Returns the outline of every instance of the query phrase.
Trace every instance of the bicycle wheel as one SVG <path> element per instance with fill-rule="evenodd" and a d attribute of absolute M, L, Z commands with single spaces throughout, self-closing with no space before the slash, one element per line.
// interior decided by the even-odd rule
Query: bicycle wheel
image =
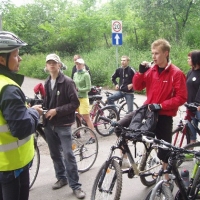
<path fill-rule="evenodd" d="M 39 149 L 37 145 L 37 141 L 35 139 L 34 144 L 34 146 L 35 152 L 33 160 L 31 165 L 29 169 L 29 190 L 32 187 L 37 177 L 39 171 L 40 163 L 40 154 Z"/>
<path fill-rule="evenodd" d="M 100 118 L 101 117 L 103 117 L 111 119 L 113 121 L 118 121 L 119 119 L 119 117 L 117 111 L 112 107 L 114 106 L 108 106 L 104 107 L 98 111 L 97 116 L 96 116 L 94 125 L 96 130 L 99 134 L 103 136 L 107 136 L 111 135 L 114 131 L 114 127 L 111 126 L 111 123 Z"/>
<path fill-rule="evenodd" d="M 120 107 L 118 112 L 119 118 L 120 119 L 121 119 L 128 113 L 128 109 L 127 104 L 125 101 Z M 138 109 L 138 105 L 134 102 L 133 103 L 133 110 L 134 110 Z"/>
<path fill-rule="evenodd" d="M 173 200 L 174 198 L 172 192 L 169 187 L 165 186 L 163 185 L 165 184 L 161 184 L 160 187 L 158 187 L 157 191 L 154 193 L 152 193 L 152 190 L 150 191 L 145 199 L 146 200 L 151 200 L 149 199 L 154 200 Z"/>
<path fill-rule="evenodd" d="M 109 164 L 107 168 L 104 166 L 106 166 L 106 162 L 103 164 L 98 173 L 95 179 L 92 190 L 91 199 L 92 200 L 105 200 L 103 199 L 110 200 L 119 200 L 121 195 L 122 185 L 122 174 L 120 166 L 118 162 L 114 160 L 112 160 L 110 164 Z"/>
<path fill-rule="evenodd" d="M 153 148 L 151 148 L 147 153 L 145 149 L 145 153 L 144 151 L 140 164 L 140 168 L 139 166 L 140 171 L 149 174 L 147 173 L 153 172 L 157 172 L 159 171 L 161 166 L 161 162 L 157 156 L 157 149 Z M 148 187 L 154 185 L 156 181 L 156 179 L 151 176 L 142 176 L 141 174 L 140 179 L 143 185 L 148 186 Z"/>
<path fill-rule="evenodd" d="M 90 128 L 86 127 L 79 127 L 72 135 L 72 147 L 77 164 L 78 170 L 80 172 L 85 172 L 89 170 L 93 165 L 97 157 L 98 153 L 98 140 L 95 133 Z M 91 138 L 95 139 L 95 141 L 92 141 Z"/>

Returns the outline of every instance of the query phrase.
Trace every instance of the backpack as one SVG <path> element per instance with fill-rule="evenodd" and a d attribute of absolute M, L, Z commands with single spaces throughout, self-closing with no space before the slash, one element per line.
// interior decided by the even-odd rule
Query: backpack
<path fill-rule="evenodd" d="M 147 131 L 153 131 L 155 130 L 158 119 L 158 111 L 151 111 L 148 109 L 148 105 L 144 105 L 142 106 L 136 110 L 132 118 L 131 122 L 129 126 L 130 129 L 137 130 L 137 129 Z"/>

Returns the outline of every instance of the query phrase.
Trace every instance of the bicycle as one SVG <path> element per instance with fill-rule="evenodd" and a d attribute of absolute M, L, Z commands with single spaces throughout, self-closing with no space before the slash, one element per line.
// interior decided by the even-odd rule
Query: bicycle
<path fill-rule="evenodd" d="M 153 189 L 150 191 L 145 200 L 163 199 L 167 199 L 172 200 L 172 199 L 179 200 L 193 200 L 200 197 L 198 193 L 200 189 L 199 185 L 200 181 L 199 176 L 200 178 L 200 152 L 198 151 L 190 150 L 183 148 L 177 147 L 163 140 L 160 140 L 152 138 L 145 138 L 146 142 L 153 143 L 158 147 L 163 148 L 166 150 L 170 150 L 170 156 L 168 160 L 168 165 L 167 170 L 165 170 L 161 169 L 158 174 L 153 173 L 152 175 L 157 176 L 157 182 Z M 187 189 L 184 185 L 183 181 L 182 181 L 180 173 L 177 166 L 177 160 L 181 159 L 180 158 L 180 157 L 184 157 L 184 154 L 193 154 L 197 161 L 194 166 L 192 175 L 190 181 L 189 187 Z M 174 181 L 179 189 L 174 198 L 172 193 L 173 189 Z M 162 180 L 162 174 L 171 174 L 171 180 Z"/>
<path fill-rule="evenodd" d="M 113 121 L 112 126 L 120 128 L 122 132 L 118 138 L 115 145 L 111 146 L 109 154 L 107 160 L 103 164 L 97 174 L 92 189 L 91 200 L 98 199 L 112 199 L 116 200 L 120 199 L 122 187 L 122 174 L 127 174 L 128 178 L 132 178 L 136 175 L 140 176 L 141 182 L 146 186 L 152 186 L 156 180 L 152 177 L 149 176 L 153 173 L 150 173 L 152 169 L 159 167 L 161 164 L 160 160 L 157 158 L 157 154 L 156 149 L 152 148 L 152 144 L 144 142 L 141 137 L 144 133 L 144 135 L 154 136 L 155 134 L 149 131 L 133 130 L 123 127 L 119 124 Z M 135 147 L 135 158 L 136 156 L 136 144 L 139 143 L 144 145 L 145 149 L 143 153 L 134 159 L 130 150 L 128 142 L 131 142 Z M 129 169 L 121 169 L 123 154 L 127 154 L 129 160 L 131 165 Z M 122 156 L 115 155 L 117 149 L 122 151 Z"/>
<path fill-rule="evenodd" d="M 72 133 L 72 149 L 74 153 L 76 159 L 78 170 L 78 172 L 83 172 L 81 173 L 88 171 L 93 165 L 96 160 L 98 153 L 98 140 L 96 134 L 90 128 L 86 127 L 80 127 Z M 35 154 L 31 165 L 29 169 L 30 178 L 29 185 L 29 190 L 32 187 L 37 177 L 39 171 L 40 165 L 40 152 L 38 146 L 38 140 L 40 136 L 46 141 L 43 124 L 42 121 L 40 121 L 34 134 L 34 144 Z M 92 137 L 95 138 L 95 143 L 91 144 L 88 140 Z M 47 110 L 43 110 L 44 114 L 48 111 Z M 33 101 L 32 102 L 34 105 L 34 99 L 29 99 Z M 79 133 L 79 137 L 77 137 L 77 132 Z M 35 102 L 39 102 L 37 98 Z"/>
<path fill-rule="evenodd" d="M 118 111 L 119 119 L 121 119 L 128 113 L 128 109 L 127 104 L 125 97 L 123 97 L 117 100 L 115 105 L 112 105 L 116 107 Z M 133 102 L 133 108 L 134 110 L 139 108 L 137 104 L 136 104 L 134 100 L 136 99 L 134 97 Z M 107 98 L 112 95 L 113 95 L 113 93 L 106 91 L 105 92 Z M 104 101 L 101 101 L 101 103 L 103 106 L 107 105 L 107 99 L 104 103 Z"/>
<path fill-rule="evenodd" d="M 106 121 L 99 117 L 109 117 L 110 119 L 118 121 L 119 119 L 119 117 L 117 111 L 112 107 L 114 106 L 109 106 L 101 107 L 100 102 L 101 104 L 102 96 L 100 95 L 92 95 L 89 97 L 91 102 L 93 102 L 92 108 L 90 112 L 90 116 L 94 126 L 95 130 L 102 136 L 108 136 L 112 134 L 112 131 L 111 122 Z M 75 123 L 73 126 L 73 130 L 74 129 L 83 125 L 86 126 L 87 126 L 87 124 L 80 113 L 76 112 L 76 116 Z"/>
<path fill-rule="evenodd" d="M 174 146 L 182 147 L 183 141 L 184 143 L 184 139 L 186 136 L 186 145 L 190 143 L 190 138 L 191 132 L 189 126 L 188 128 L 188 124 L 191 124 L 195 129 L 200 136 L 200 130 L 193 122 L 194 117 L 191 117 L 191 121 L 186 120 L 182 119 L 181 115 L 184 112 L 179 109 L 180 116 L 180 120 L 178 125 L 176 129 L 172 132 L 172 135 L 176 135 L 175 136 L 173 143 Z M 199 104 L 194 103 L 186 104 L 188 103 L 184 104 L 185 107 L 192 112 L 196 111 Z"/>

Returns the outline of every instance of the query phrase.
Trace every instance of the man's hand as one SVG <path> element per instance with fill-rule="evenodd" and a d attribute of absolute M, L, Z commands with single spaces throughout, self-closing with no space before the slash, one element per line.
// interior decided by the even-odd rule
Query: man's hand
<path fill-rule="evenodd" d="M 48 110 L 49 111 L 45 114 L 45 118 L 48 118 L 50 120 L 57 114 L 56 109 L 52 109 Z"/>
<path fill-rule="evenodd" d="M 128 84 L 127 86 L 129 91 L 130 90 L 133 88 L 133 84 Z"/>
<path fill-rule="evenodd" d="M 42 105 L 35 105 L 31 107 L 38 111 L 39 115 L 41 116 L 43 113 Z M 29 105 L 29 107 L 30 107 L 30 106 Z"/>
<path fill-rule="evenodd" d="M 148 107 L 149 110 L 152 111 L 161 110 L 162 108 L 160 104 L 149 104 Z"/>
<path fill-rule="evenodd" d="M 117 83 L 115 86 L 116 91 L 117 90 L 119 90 L 119 85 Z"/>
<path fill-rule="evenodd" d="M 141 73 L 145 73 L 150 67 L 149 68 L 149 63 L 145 61 L 143 62 L 139 65 L 139 72 Z"/>

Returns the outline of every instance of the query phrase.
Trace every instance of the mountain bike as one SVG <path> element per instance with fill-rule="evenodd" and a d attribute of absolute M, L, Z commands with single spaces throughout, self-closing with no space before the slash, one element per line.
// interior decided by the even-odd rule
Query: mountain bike
<path fill-rule="evenodd" d="M 117 100 L 115 105 L 112 105 L 116 107 L 118 111 L 119 119 L 121 119 L 128 113 L 128 109 L 127 104 L 125 97 L 123 97 Z M 134 97 L 133 104 L 133 110 L 134 110 L 139 108 L 137 104 L 135 103 L 135 99 Z M 110 96 L 114 94 L 113 93 L 106 91 L 105 92 L 107 98 Z M 101 103 L 103 106 L 107 105 L 107 99 L 104 101 L 101 101 Z"/>
<path fill-rule="evenodd" d="M 186 139 L 185 143 L 188 144 L 190 143 L 190 139 L 191 131 L 189 127 L 188 128 L 188 124 L 191 124 L 195 129 L 200 136 L 200 130 L 193 122 L 194 117 L 191 117 L 191 121 L 186 120 L 182 118 L 183 110 L 182 112 L 179 108 L 180 119 L 179 123 L 177 127 L 172 133 L 174 136 L 173 145 L 175 146 L 182 147 L 182 146 L 184 142 L 185 137 Z M 198 104 L 191 103 L 189 104 L 185 103 L 187 104 L 184 104 L 185 107 L 192 112 L 196 111 L 198 106 Z"/>
<path fill-rule="evenodd" d="M 127 174 L 128 178 L 132 178 L 136 175 L 140 176 L 141 182 L 146 186 L 152 186 L 156 180 L 152 176 L 151 170 L 155 169 L 160 167 L 161 163 L 157 156 L 157 152 L 153 147 L 152 149 L 152 144 L 144 142 L 142 139 L 142 135 L 151 136 L 152 138 L 155 134 L 151 132 L 138 130 L 134 130 L 127 128 L 123 127 L 116 122 L 112 122 L 112 126 L 120 128 L 122 132 L 118 138 L 115 145 L 111 146 L 109 154 L 107 160 L 103 164 L 96 176 L 92 189 L 91 200 L 100 199 L 104 200 L 105 199 L 112 199 L 116 200 L 120 199 L 122 187 L 122 174 Z M 121 169 L 122 162 L 124 154 L 127 155 L 131 165 L 129 169 Z M 144 150 L 141 156 L 137 156 L 137 143 L 143 144 Z M 135 157 L 134 159 L 129 147 L 129 146 L 129 142 L 135 146 Z M 122 155 L 117 155 L 117 150 L 122 150 Z"/>
<path fill-rule="evenodd" d="M 154 143 L 154 146 L 165 149 L 170 151 L 170 156 L 168 160 L 168 166 L 166 170 L 161 169 L 159 173 L 158 174 L 153 176 L 157 176 L 157 182 L 153 189 L 150 191 L 145 200 L 163 199 L 167 199 L 172 200 L 172 199 L 179 200 L 193 200 L 199 198 L 200 182 L 200 153 L 199 151 L 189 150 L 184 148 L 180 148 L 173 145 L 163 140 L 160 140 L 152 138 L 145 138 L 146 142 Z M 184 157 L 184 154 L 193 154 L 196 159 L 190 181 L 189 187 L 187 189 L 184 184 L 177 166 L 177 160 L 181 159 L 180 158 L 180 157 Z M 171 180 L 162 180 L 162 174 L 171 174 Z M 176 194 L 174 198 L 173 196 L 173 188 L 174 182 L 175 182 L 178 188 L 178 192 Z"/>
<path fill-rule="evenodd" d="M 100 103 L 102 99 L 102 96 L 100 95 L 91 95 L 89 99 L 93 102 L 93 104 L 90 112 L 90 116 L 93 123 L 94 127 L 98 133 L 99 134 L 102 136 L 108 136 L 112 134 L 113 133 L 112 131 L 111 122 L 106 121 L 99 117 L 107 117 L 111 119 L 111 121 L 118 121 L 119 119 L 118 113 L 117 112 L 114 108 L 113 106 L 109 106 L 101 107 Z M 72 127 L 74 129 L 83 125 L 86 126 L 87 126 L 87 124 L 84 119 L 82 115 L 80 113 L 76 112 L 76 116 L 75 123 Z"/>

